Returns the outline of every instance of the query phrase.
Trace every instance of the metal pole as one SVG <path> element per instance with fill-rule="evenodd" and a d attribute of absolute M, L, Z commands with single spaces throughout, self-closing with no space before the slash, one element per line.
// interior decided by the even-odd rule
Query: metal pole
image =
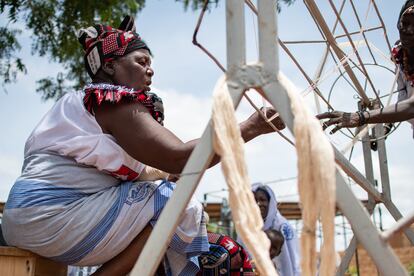
<path fill-rule="evenodd" d="M 132 276 L 149 276 L 154 274 L 159 264 L 178 225 L 181 215 L 184 211 L 186 206 L 194 193 L 201 178 L 208 165 L 211 161 L 214 154 L 212 146 L 212 130 L 211 123 L 209 123 L 196 147 L 193 151 L 182 173 L 182 176 L 177 183 L 177 187 L 161 213 L 160 217 L 143 249 L 142 253 L 130 274 Z M 237 107 L 242 97 L 244 91 L 234 89 L 234 86 L 229 85 L 229 89 L 231 93 L 232 99 Z"/>
<path fill-rule="evenodd" d="M 313 76 L 313 81 L 315 84 L 315 86 L 319 84 L 319 80 L 324 70 L 329 54 L 329 45 L 327 45 L 317 70 L 316 70 L 314 78 Z M 314 94 L 313 92 L 316 108 L 318 113 L 321 113 L 321 109 L 319 99 L 317 94 L 314 89 Z M 337 18 L 333 27 L 332 32 L 334 34 L 339 21 L 338 18 Z M 341 5 L 340 8 L 339 12 L 341 15 L 346 1 L 346 0 L 343 0 Z"/>
<path fill-rule="evenodd" d="M 358 276 L 360 276 L 359 262 L 358 253 L 358 248 L 356 248 L 355 253 L 355 258 L 357 273 Z"/>
<path fill-rule="evenodd" d="M 341 262 L 338 268 L 337 269 L 336 276 L 341 276 L 345 275 L 353 256 L 357 246 L 357 240 L 355 236 L 351 239 L 351 240 L 349 245 L 345 252 L 344 256 L 342 257 Z"/>
<path fill-rule="evenodd" d="M 388 201 L 384 201 L 384 204 L 387 209 L 396 221 L 397 221 L 403 218 L 402 214 L 391 200 L 386 200 Z M 414 233 L 413 229 L 409 228 L 408 228 L 404 230 L 404 232 L 405 234 L 410 241 L 413 246 L 414 244 Z"/>
<path fill-rule="evenodd" d="M 313 0 L 304 0 L 309 8 L 311 12 L 315 17 L 328 42 L 339 59 L 342 60 L 346 58 L 346 56 L 337 44 L 335 39 L 321 13 L 316 4 Z M 349 64 L 345 61 L 343 64 L 343 66 L 348 75 L 355 86 L 359 95 L 360 95 L 366 105 L 368 105 L 370 101 L 365 92 Z"/>
<path fill-rule="evenodd" d="M 365 170 L 365 174 L 367 178 L 370 183 L 375 183 L 373 169 L 372 157 L 370 145 L 370 141 L 369 132 L 363 137 L 362 141 L 364 160 Z M 345 275 L 345 273 L 351 261 L 352 257 L 356 252 L 357 246 L 357 240 L 355 236 L 354 236 L 345 252 L 337 271 L 336 275 L 339 276 Z M 370 193 L 368 195 L 368 203 L 367 210 L 369 214 L 372 214 L 376 204 L 375 200 Z M 362 110 L 362 104 L 358 103 L 359 110 Z"/>
<path fill-rule="evenodd" d="M 378 137 L 383 137 L 381 138 L 376 140 L 377 144 L 378 152 L 379 163 L 380 173 L 381 178 L 382 192 L 384 200 L 391 200 L 391 195 L 390 182 L 388 168 L 388 162 L 387 158 L 385 141 L 384 134 L 383 124 L 377 124 L 374 129 L 375 136 Z M 375 100 L 374 107 L 375 108 L 380 108 L 380 104 L 376 101 Z"/>
<path fill-rule="evenodd" d="M 345 252 L 344 256 L 342 258 L 336 274 L 337 276 L 341 276 L 345 275 L 347 268 L 348 268 L 354 254 L 356 250 L 358 242 L 356 237 L 355 234 L 352 238 L 350 243 L 348 247 Z M 368 201 L 367 210 L 369 214 L 373 213 L 375 207 L 375 203 L 373 204 L 369 202 Z"/>
<path fill-rule="evenodd" d="M 374 63 L 377 64 L 377 62 L 370 46 L 367 39 L 363 26 L 356 8 L 353 1 L 350 1 L 350 3 L 352 7 L 352 9 L 356 17 L 358 23 L 359 29 L 360 27 L 360 32 L 363 37 Z M 349 33 L 350 35 L 352 34 L 350 33 Z"/>
<path fill-rule="evenodd" d="M 376 228 L 371 221 L 368 213 L 353 193 L 346 183 L 341 174 L 337 170 L 336 175 L 336 192 L 337 204 L 351 224 L 355 235 L 371 257 L 383 275 L 407 275 L 407 274 L 399 259 L 394 254 L 389 245 L 382 240 Z M 276 107 L 289 129 L 293 131 L 293 115 L 290 109 L 290 101 L 284 88 L 278 82 L 269 82 L 263 88 L 262 94 L 267 96 L 272 105 Z M 277 93 L 274 91 L 282 91 Z M 339 154 L 344 158 L 343 155 Z"/>
<path fill-rule="evenodd" d="M 408 215 L 406 216 L 401 219 L 392 227 L 386 231 L 382 234 L 384 240 L 387 241 L 395 234 L 410 226 L 410 225 L 414 223 L 414 211 L 413 211 Z"/>
<path fill-rule="evenodd" d="M 379 100 L 379 96 L 369 75 L 362 60 L 358 50 L 351 37 L 349 33 L 334 4 L 331 0 L 329 0 L 329 4 L 330 3 L 333 10 L 346 35 L 351 46 L 352 47 L 359 62 L 363 73 L 368 81 L 373 91 L 377 98 Z M 365 94 L 365 90 L 364 88 L 364 92 Z M 369 47 L 369 45 L 366 46 Z"/>
<path fill-rule="evenodd" d="M 163 210 L 158 221 L 153 230 L 141 254 L 130 275 L 134 276 L 142 275 L 149 276 L 154 274 L 166 250 L 174 232 L 178 225 L 179 219 L 195 190 L 203 174 L 214 155 L 212 147 L 212 132 L 211 123 L 209 123 L 204 132 L 200 141 L 192 153 L 181 175 L 183 175 L 177 184 L 177 188 Z M 227 36 L 227 59 L 229 75 L 233 74 L 240 66 L 245 64 L 245 38 L 244 9 L 242 1 L 234 0 L 229 0 L 226 2 Z M 229 91 L 236 108 L 239 103 L 244 92 L 243 87 L 236 82 L 232 83 L 228 82 Z"/>
<path fill-rule="evenodd" d="M 368 131 L 364 137 L 362 138 L 362 142 L 364 159 L 365 173 L 366 177 L 372 186 L 373 190 L 377 190 L 376 186 L 376 182 L 374 178 L 374 173 L 372 157 L 371 144 L 370 140 L 369 129 Z M 368 193 L 368 204 L 367 209 L 370 215 L 372 215 L 375 209 L 376 204 L 376 200 L 375 199 L 372 195 Z M 364 109 L 362 102 L 358 102 L 358 109 L 361 111 L 365 110 Z"/>
<path fill-rule="evenodd" d="M 373 187 L 375 186 L 361 174 L 358 169 L 355 168 L 347 159 L 337 148 L 333 146 L 335 154 L 335 158 L 336 162 L 347 175 L 349 176 L 357 183 L 366 191 L 371 195 L 372 195 L 377 202 L 382 202 L 382 195 Z"/>
<path fill-rule="evenodd" d="M 244 5 L 243 1 L 235 0 L 226 0 L 226 15 L 227 51 L 227 68 L 228 72 L 233 72 L 246 63 L 246 47 L 245 30 Z"/>
<path fill-rule="evenodd" d="M 260 59 L 266 58 L 266 62 L 255 67 L 251 66 L 242 68 L 245 62 L 244 16 L 241 5 L 242 1 L 227 0 L 227 13 L 228 66 L 229 70 L 227 84 L 235 106 L 238 105 L 246 88 L 259 87 L 260 92 L 276 107 L 289 128 L 293 130 L 293 116 L 290 106 L 290 101 L 284 88 L 278 83 L 276 76 L 278 68 L 277 57 L 273 58 L 272 54 L 276 55 L 278 47 L 269 45 L 261 47 Z M 145 246 L 142 253 L 130 275 L 153 275 L 159 263 L 178 224 L 179 218 L 193 194 L 202 175 L 211 160 L 213 155 L 212 144 L 212 129 L 209 123 L 200 141 L 190 157 L 183 171 L 182 177 L 178 182 L 177 187 L 160 216 L 159 220 Z M 383 274 L 396 276 L 407 275 L 403 267 L 388 245 L 382 239 L 360 202 L 354 195 L 339 172 L 337 170 L 336 177 L 337 185 L 336 194 L 338 206 L 351 223 L 356 237 L 366 249 L 376 265 Z M 276 35 L 275 17 L 266 23 L 273 26 L 261 26 L 265 28 L 260 39 L 260 43 L 270 43 L 266 36 Z M 261 10 L 266 14 L 272 5 L 273 0 L 260 0 Z M 351 167 L 346 163 L 338 161 L 344 158 L 335 148 L 337 161 L 343 165 L 347 171 L 352 171 Z M 245 74 L 248 68 L 252 69 L 250 73 L 257 73 L 257 75 Z M 369 188 L 370 184 L 365 186 L 375 196 L 379 196 Z M 314 4 L 313 0 L 306 1 Z M 272 60 L 275 64 L 269 64 Z"/>
<path fill-rule="evenodd" d="M 337 201 L 338 205 L 350 222 L 352 226 L 355 235 L 358 240 L 364 247 L 376 265 L 379 271 L 385 275 L 407 275 L 407 273 L 397 256 L 393 252 L 390 246 L 381 239 L 377 230 L 370 220 L 369 215 L 361 204 L 359 200 L 355 198 L 352 192 L 338 172 L 337 175 Z"/>
<path fill-rule="evenodd" d="M 345 224 L 346 226 L 345 217 L 342 215 L 341 214 L 342 220 L 342 224 L 344 240 L 344 248 L 347 247 L 347 237 L 346 228 Z"/>
<path fill-rule="evenodd" d="M 399 220 L 402 219 L 402 215 L 398 209 L 392 201 L 391 194 L 390 182 L 387 156 L 385 142 L 383 124 L 377 124 L 374 130 L 377 137 L 384 137 L 377 140 L 379 162 L 381 181 L 383 198 L 385 207 L 389 210 L 390 214 L 394 217 L 395 220 Z M 404 232 L 407 237 L 414 246 L 414 230 L 407 228 Z"/>
<path fill-rule="evenodd" d="M 276 9 L 276 1 L 260 0 L 258 2 L 258 26 L 259 48 L 259 60 L 264 64 L 264 69 L 269 72 L 273 72 L 277 75 L 279 70 L 278 53 L 278 43 L 275 43 L 275 40 L 278 36 L 277 32 Z"/>

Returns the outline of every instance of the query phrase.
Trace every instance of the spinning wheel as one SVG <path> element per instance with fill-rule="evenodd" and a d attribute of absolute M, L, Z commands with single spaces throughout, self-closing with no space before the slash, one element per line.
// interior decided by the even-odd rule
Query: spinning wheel
<path fill-rule="evenodd" d="M 227 52 L 228 64 L 227 83 L 234 105 L 237 106 L 246 90 L 255 87 L 276 107 L 289 129 L 293 132 L 295 114 L 291 111 L 292 98 L 288 98 L 289 89 L 286 83 L 277 78 L 278 69 L 277 44 L 273 42 L 276 34 L 275 17 L 276 9 L 272 0 L 258 0 L 259 34 L 259 63 L 252 65 L 245 65 L 245 43 L 243 3 L 237 0 L 227 0 Z M 195 149 L 183 171 L 175 192 L 163 211 L 131 275 L 152 275 L 161 259 L 171 237 L 177 225 L 181 213 L 194 191 L 207 165 L 213 156 L 212 126 L 210 123 L 206 128 L 200 142 Z M 336 198 L 338 206 L 351 223 L 355 235 L 337 273 L 343 273 L 356 246 L 356 238 L 366 249 L 381 273 L 385 275 L 406 275 L 406 271 L 393 253 L 386 241 L 392 233 L 379 233 L 364 208 L 346 183 L 342 175 L 336 169 Z M 348 31 L 338 9 L 331 0 L 328 1 L 332 9 L 337 16 L 337 22 L 344 31 L 343 37 L 347 37 L 353 53 L 353 58 L 341 48 L 314 0 L 303 0 L 328 46 L 323 61 L 329 54 L 337 61 L 342 76 L 346 76 L 356 90 L 363 104 L 368 107 L 372 105 L 371 99 L 367 96 L 365 86 L 372 89 L 376 99 L 380 98 L 373 81 L 366 70 L 368 66 L 359 55 L 358 49 L 352 38 L 353 33 Z M 391 200 L 389 182 L 386 164 L 385 144 L 383 139 L 378 139 L 378 146 L 382 183 L 382 194 L 374 188 L 372 173 L 366 163 L 366 178 L 334 147 L 335 160 L 339 167 L 366 191 L 369 196 L 368 212 L 371 212 L 377 202 L 382 202 L 388 208 L 396 220 L 402 216 Z M 325 103 L 332 107 L 319 88 L 323 75 L 323 66 L 318 70 L 315 78 L 310 78 L 290 52 L 286 44 L 279 40 L 280 46 L 300 69 L 311 88 Z M 393 231 L 406 227 L 408 222 L 412 221 L 414 214 L 410 217 L 397 223 Z M 371 45 L 364 34 L 370 29 L 363 29 L 361 25 L 359 33 L 367 45 Z M 374 0 L 370 0 L 369 5 L 381 19 L 380 14 Z M 358 69 L 365 76 L 367 85 L 362 84 L 356 72 Z M 414 233 L 408 229 L 404 232 L 414 243 Z M 382 125 L 375 126 L 378 137 L 382 137 Z M 386 33 L 382 20 L 380 29 Z M 355 9 L 353 1 L 349 0 L 350 5 Z M 362 144 L 366 147 L 368 141 L 364 140 Z M 386 44 L 391 47 L 385 35 Z M 253 8 L 252 3 L 247 1 L 248 5 Z"/>

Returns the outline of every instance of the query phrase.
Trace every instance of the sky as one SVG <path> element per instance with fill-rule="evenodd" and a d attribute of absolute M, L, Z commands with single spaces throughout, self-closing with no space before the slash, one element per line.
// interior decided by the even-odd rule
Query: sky
<path fill-rule="evenodd" d="M 170 0 L 147 0 L 146 6 L 136 17 L 137 31 L 149 45 L 154 54 L 153 67 L 155 72 L 152 89 L 163 98 L 166 114 L 165 125 L 184 141 L 200 137 L 211 115 L 212 94 L 215 83 L 223 73 L 203 52 L 191 43 L 199 12 L 184 11 L 182 3 Z M 6 86 L 6 91 L 0 91 L 0 125 L 2 130 L 0 137 L 0 201 L 5 201 L 13 182 L 20 175 L 25 141 L 37 123 L 53 104 L 53 100 L 44 103 L 36 92 L 36 80 L 51 75 L 62 69 L 62 65 L 51 62 L 47 57 L 38 57 L 30 52 L 31 34 L 24 30 L 19 38 L 23 47 L 20 53 L 28 69 L 28 74 L 19 76 L 17 82 Z M 248 143 L 245 147 L 249 176 L 252 183 L 259 182 L 270 183 L 280 201 L 297 200 L 297 184 L 294 178 L 297 174 L 295 149 L 276 134 L 268 134 Z M 414 208 L 412 202 L 414 172 L 411 166 L 414 151 L 412 147 L 413 139 L 411 126 L 405 122 L 386 140 L 393 201 L 405 215 Z M 321 40 L 320 34 L 301 0 L 289 7 L 283 6 L 278 21 L 279 34 L 282 41 Z M 226 57 L 226 45 L 224 1 L 220 3 L 205 15 L 205 19 L 199 31 L 198 41 L 208 49 L 225 65 Z M 328 61 L 320 88 L 326 98 L 330 93 L 330 102 L 337 110 L 354 111 L 357 106 L 356 92 L 341 78 L 332 61 Z M 376 31 L 367 34 L 367 39 L 380 51 L 374 52 L 378 63 L 388 68 L 366 65 L 377 91 L 384 95 L 390 92 L 394 80 L 383 33 Z M 218 201 L 227 196 L 225 183 L 219 164 L 205 173 L 194 196 L 201 200 Z M 323 43 L 305 45 L 289 44 L 289 48 L 308 74 L 314 76 L 325 48 Z M 313 94 L 308 92 L 308 84 L 288 56 L 280 49 L 280 68 L 293 82 L 304 96 L 313 114 L 317 113 Z M 404 1 L 376 0 L 377 4 L 383 18 L 391 44 L 398 38 L 396 23 L 399 10 Z M 246 8 L 247 61 L 257 62 L 257 22 L 254 14 Z M 374 27 L 380 23 L 372 10 L 367 14 L 368 0 L 354 1 L 365 26 Z M 343 19 L 349 30 L 359 30 L 349 3 L 345 6 Z M 333 26 L 335 18 L 327 2 L 320 0 L 318 4 L 329 26 Z M 351 162 L 363 172 L 364 168 L 360 142 L 352 154 Z M 244 99 L 237 111 L 239 121 L 245 120 L 254 110 Z M 340 149 L 344 148 L 350 140 L 340 133 L 328 137 Z M 358 42 L 364 63 L 372 63 L 372 59 L 363 43 Z M 384 227 L 392 225 L 394 219 L 384 210 Z M 253 92 L 248 92 L 260 108 L 264 101 Z M 361 200 L 367 195 L 355 185 L 351 187 Z M 373 152 L 375 173 L 378 179 L 378 160 Z M 373 94 L 368 84 L 367 93 L 371 98 Z M 5 25 L 6 19 L 0 17 L 0 24 Z M 326 105 L 321 103 L 322 111 L 327 111 Z M 351 48 L 344 45 L 344 51 L 350 52 Z M 336 33 L 343 33 L 340 27 Z M 362 36 L 355 36 L 359 42 Z M 285 134 L 291 137 L 286 129 Z M 287 178 L 292 180 L 280 181 Z"/>

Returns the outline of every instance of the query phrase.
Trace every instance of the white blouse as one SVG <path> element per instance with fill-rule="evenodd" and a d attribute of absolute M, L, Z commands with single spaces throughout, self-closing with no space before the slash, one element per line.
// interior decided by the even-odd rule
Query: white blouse
<path fill-rule="evenodd" d="M 116 177 L 123 180 L 136 180 L 146 165 L 134 159 L 118 145 L 115 138 L 111 135 L 104 133 L 93 115 L 88 112 L 83 103 L 84 91 L 76 91 L 78 92 L 67 93 L 60 99 L 56 103 L 42 119 L 32 132 L 25 144 L 25 157 L 29 156 L 34 153 L 45 152 L 53 152 L 57 154 L 74 158 L 78 163 L 95 167 L 99 170 L 107 172 Z"/>

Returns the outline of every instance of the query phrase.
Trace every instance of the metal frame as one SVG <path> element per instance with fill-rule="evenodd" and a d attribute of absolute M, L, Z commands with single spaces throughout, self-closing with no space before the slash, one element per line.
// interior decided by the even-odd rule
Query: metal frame
<path fill-rule="evenodd" d="M 374 131 L 376 137 L 383 137 L 377 140 L 379 163 L 382 188 L 382 201 L 396 221 L 403 217 L 391 199 L 391 191 L 389 181 L 389 177 L 385 141 L 383 134 L 383 124 L 376 124 Z M 305 3 L 316 22 L 329 42 L 338 58 L 343 59 L 343 55 L 336 43 L 335 39 L 332 40 L 333 36 L 328 27 L 314 0 L 304 0 Z M 368 135 L 363 142 L 363 147 L 366 176 L 369 183 L 374 183 L 373 170 L 371 152 Z M 357 241 L 354 236 L 341 261 L 341 264 L 337 271 L 337 275 L 344 275 L 345 272 L 357 247 Z M 361 86 L 356 78 L 349 74 L 349 65 L 345 64 L 345 68 L 348 68 L 347 72 L 361 97 L 364 103 L 365 107 L 371 108 L 375 107 L 378 108 L 380 104 L 380 100 L 377 93 L 375 94 L 378 101 L 369 99 L 366 101 L 368 97 L 359 90 Z M 355 53 L 359 53 L 358 52 L 345 26 L 340 18 L 340 16 L 331 0 L 329 0 L 332 8 L 337 16 L 346 35 L 353 48 Z M 366 210 L 371 214 L 375 207 L 378 200 L 373 197 L 373 193 L 368 192 L 369 199 L 369 203 Z M 387 44 L 390 49 L 390 45 L 386 34 L 386 30 L 384 24 L 374 0 L 371 1 L 373 5 L 381 23 L 381 27 L 384 31 Z M 406 227 L 404 232 L 414 246 L 414 231 Z M 350 1 L 361 28 L 360 21 L 352 1 Z M 372 83 L 364 68 L 363 70 L 368 81 Z M 364 65 L 358 54 L 357 55 L 360 66 Z M 363 31 L 364 39 L 368 46 L 367 40 Z M 372 184 L 371 189 L 376 190 Z M 371 55 L 372 55 L 371 49 L 368 45 Z M 364 109 L 361 105 L 359 109 Z M 375 58 L 373 58 L 376 64 Z"/>
<path fill-rule="evenodd" d="M 354 87 L 363 100 L 365 107 L 372 108 L 376 105 L 381 105 L 379 97 L 366 70 L 362 61 L 351 37 L 356 34 L 362 34 L 375 65 L 377 62 L 371 49 L 372 45 L 368 41 L 365 35 L 366 32 L 382 29 L 388 49 L 391 50 L 391 45 L 388 39 L 386 29 L 384 23 L 377 6 L 374 0 L 370 0 L 370 3 L 374 8 L 380 22 L 380 26 L 371 28 L 364 28 L 354 5 L 353 0 L 349 0 L 356 18 L 359 24 L 360 30 L 355 32 L 348 32 L 348 31 L 340 16 L 346 0 L 342 1 L 339 11 L 334 5 L 332 0 L 328 1 L 337 18 L 332 31 L 330 31 L 323 17 L 314 1 L 303 0 L 322 35 L 327 40 L 317 41 L 299 41 L 281 42 L 281 46 L 291 58 L 308 81 L 309 79 L 304 71 L 285 45 L 287 44 L 310 43 L 327 43 L 328 47 L 328 51 L 321 57 L 321 64 L 316 72 L 317 78 L 314 79 L 313 83 L 309 82 L 312 87 L 317 83 L 322 74 L 323 68 L 326 63 L 329 46 L 331 47 L 338 59 L 344 61 L 340 63 L 345 67 L 345 71 L 349 76 Z M 401 213 L 392 201 L 387 162 L 386 150 L 382 124 L 375 125 L 374 133 L 377 138 L 379 163 L 381 177 L 382 191 L 380 199 L 378 197 L 379 193 L 372 183 L 374 183 L 371 151 L 369 143 L 369 138 L 363 143 L 366 174 L 367 178 L 365 178 L 349 164 L 340 167 L 349 175 L 351 168 L 358 177 L 356 178 L 351 176 L 355 182 L 368 192 L 369 202 L 367 210 L 371 215 L 377 203 L 382 202 L 396 221 L 402 219 Z M 352 67 L 361 67 L 361 71 L 365 76 L 376 96 L 376 100 L 368 99 L 364 91 L 361 90 L 361 86 L 356 78 L 355 78 L 344 54 L 336 42 L 336 38 L 347 37 L 359 62 L 358 66 L 350 59 L 348 60 L 355 65 Z M 354 237 L 345 253 L 338 271 L 337 275 L 343 275 L 355 251 L 357 242 Z M 414 246 L 414 231 L 406 227 L 404 233 Z M 345 34 L 333 36 L 339 22 Z M 340 158 L 340 163 L 346 163 L 347 161 L 343 156 L 336 154 L 337 159 Z M 315 91 L 315 95 L 321 96 L 320 90 Z M 316 105 L 319 106 L 319 102 L 315 96 Z M 321 97 L 322 100 L 326 102 L 325 98 Z M 331 108 L 329 102 L 327 106 Z"/>
<path fill-rule="evenodd" d="M 371 184 L 375 182 L 374 176 L 374 172 L 372 158 L 372 154 L 370 144 L 370 138 L 368 132 L 362 139 L 363 154 L 364 158 L 365 175 L 367 179 Z M 355 236 L 354 236 L 351 241 L 343 257 L 342 258 L 336 274 L 337 276 L 344 275 L 348 268 L 354 254 L 355 254 L 357 247 L 357 240 Z M 367 211 L 371 216 L 376 205 L 376 202 L 372 195 L 368 194 L 368 198 Z M 358 110 L 363 110 L 362 102 L 358 102 Z"/>
<path fill-rule="evenodd" d="M 245 91 L 251 88 L 255 88 L 276 107 L 287 126 L 292 131 L 294 117 L 290 108 L 290 101 L 283 86 L 278 82 L 276 77 L 279 69 L 277 52 L 278 44 L 273 40 L 277 37 L 275 4 L 273 0 L 258 0 L 259 36 L 259 62 L 253 65 L 246 65 L 245 55 L 244 4 L 239 0 L 227 0 L 226 5 L 227 35 L 227 84 L 236 109 Z M 182 173 L 182 178 L 178 181 L 177 187 L 164 209 L 130 275 L 153 275 L 167 248 L 169 242 L 178 224 L 180 216 L 188 203 L 214 154 L 212 146 L 212 126 L 209 122 L 198 144 L 191 155 Z M 336 175 L 337 188 L 336 193 L 338 206 L 351 224 L 356 238 L 364 247 L 375 263 L 379 272 L 385 275 L 407 275 L 406 271 L 390 247 L 371 221 L 369 214 L 355 196 L 338 169 Z M 304 0 L 311 11 L 332 48 L 360 93 L 365 103 L 369 104 L 369 100 L 339 47 L 317 7 L 313 0 Z M 372 179 L 367 179 L 335 148 L 336 161 L 340 167 L 369 193 L 371 202 L 374 206 L 376 201 L 382 201 L 391 209 L 395 207 L 389 197 L 381 195 L 378 191 L 374 189 Z M 404 220 L 394 228 L 398 230 L 406 226 L 408 222 Z M 386 170 L 386 157 L 384 149 L 381 160 Z M 399 213 L 396 208 L 392 212 L 397 218 Z M 383 235 L 388 238 L 393 232 Z M 351 246 L 356 247 L 356 242 L 351 242 Z"/>

